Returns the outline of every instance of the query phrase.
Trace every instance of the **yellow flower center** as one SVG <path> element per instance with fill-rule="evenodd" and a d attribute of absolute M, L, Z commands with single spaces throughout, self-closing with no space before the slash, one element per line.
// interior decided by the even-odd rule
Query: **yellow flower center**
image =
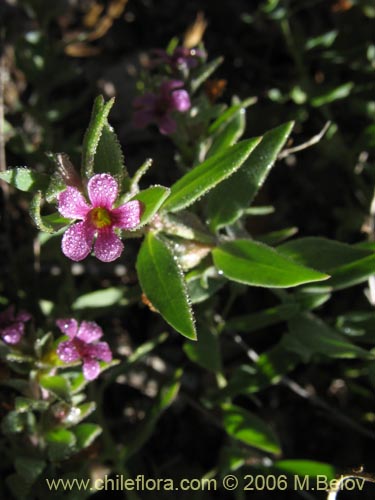
<path fill-rule="evenodd" d="M 97 207 L 92 209 L 90 213 L 91 221 L 96 228 L 100 229 L 104 227 L 110 226 L 112 222 L 111 219 L 109 212 L 105 208 Z"/>

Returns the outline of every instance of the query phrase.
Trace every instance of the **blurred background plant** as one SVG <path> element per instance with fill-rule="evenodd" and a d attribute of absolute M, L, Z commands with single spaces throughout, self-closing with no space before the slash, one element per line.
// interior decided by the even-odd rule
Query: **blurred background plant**
<path fill-rule="evenodd" d="M 182 339 L 155 314 L 147 296 L 142 307 L 135 266 L 137 242 L 126 244 L 124 262 L 99 266 L 93 257 L 81 263 L 72 263 L 61 255 L 60 238 L 37 232 L 28 221 L 29 195 L 3 187 L 1 257 L 3 264 L 0 297 L 3 308 L 10 302 L 33 313 L 37 327 L 35 335 L 47 347 L 55 318 L 72 317 L 100 322 L 113 351 L 122 362 L 81 393 L 82 385 L 75 386 L 74 406 L 63 391 L 65 382 L 52 378 L 50 406 L 22 401 L 18 384 L 9 383 L 14 370 L 24 375 L 30 368 L 13 358 L 11 367 L 1 363 L 1 414 L 3 425 L 2 451 L 7 449 L 10 436 L 28 427 L 30 436 L 44 411 L 49 419 L 53 411 L 64 420 L 77 405 L 84 404 L 83 418 L 91 414 L 81 437 L 69 431 L 52 435 L 47 464 L 29 448 L 22 457 L 23 440 L 14 449 L 18 462 L 5 453 L 1 476 L 10 478 L 0 486 L 2 497 L 30 498 L 33 484 L 36 499 L 46 495 L 42 477 L 102 477 L 104 473 L 178 478 L 273 472 L 334 476 L 337 472 L 363 464 L 367 471 L 375 471 L 373 455 L 373 349 L 374 303 L 371 280 L 374 232 L 375 67 L 374 6 L 371 0 L 240 0 L 173 2 L 169 0 L 76 1 L 8 0 L 0 5 L 2 48 L 1 56 L 3 127 L 1 131 L 1 166 L 27 166 L 51 176 L 56 165 L 45 153 L 63 151 L 78 166 L 83 134 L 89 121 L 92 101 L 97 94 L 116 98 L 110 119 L 123 146 L 127 168 L 132 177 L 147 156 L 155 161 L 141 183 L 169 186 L 205 156 L 212 144 L 206 128 L 223 112 L 222 103 L 244 107 L 245 98 L 253 97 L 241 127 L 251 138 L 292 119 L 297 122 L 284 154 L 247 213 L 246 223 L 230 229 L 239 237 L 246 234 L 273 246 L 299 231 L 300 236 L 326 237 L 353 245 L 338 248 L 325 240 L 303 240 L 306 247 L 284 242 L 284 253 L 322 271 L 337 270 L 336 291 L 311 286 L 293 291 L 247 287 L 235 283 L 210 296 L 223 285 L 207 270 L 188 274 L 200 336 L 198 345 Z M 175 116 L 179 128 L 187 121 L 196 141 L 183 142 L 184 135 L 161 136 L 156 126 L 139 131 L 132 126 L 133 98 L 146 90 L 150 75 L 166 70 L 150 67 L 156 48 L 164 50 L 171 41 L 170 54 L 174 44 L 202 49 L 202 65 L 214 61 L 215 74 L 204 74 L 198 108 L 212 110 L 203 125 L 195 128 L 194 114 Z M 247 498 L 243 493 L 195 492 L 194 498 Z M 53 492 L 55 498 L 103 498 L 103 493 Z M 324 493 L 277 492 L 277 498 L 324 498 Z M 297 153 L 292 150 L 318 134 L 330 122 L 323 140 Z M 142 492 L 125 498 L 167 498 L 169 493 Z M 182 245 L 182 258 L 199 251 Z M 267 498 L 268 492 L 251 492 L 251 498 Z M 177 79 L 192 81 L 181 67 Z M 360 498 L 373 498 L 372 484 Z M 261 444 L 254 436 L 254 430 L 263 438 Z"/>

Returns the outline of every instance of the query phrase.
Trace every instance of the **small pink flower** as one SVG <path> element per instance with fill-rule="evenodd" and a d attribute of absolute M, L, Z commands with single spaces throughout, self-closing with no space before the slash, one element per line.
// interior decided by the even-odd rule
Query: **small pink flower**
<path fill-rule="evenodd" d="M 174 111 L 181 112 L 185 112 L 189 110 L 191 106 L 190 98 L 188 93 L 185 89 L 181 89 L 185 83 L 178 80 L 170 80 L 162 83 L 157 93 L 148 92 L 141 96 L 137 97 L 134 101 L 134 106 L 135 110 L 134 117 L 134 125 L 138 128 L 142 128 L 152 123 L 156 123 L 159 129 L 160 133 L 166 135 L 174 133 L 177 127 L 176 122 L 171 115 Z"/>
<path fill-rule="evenodd" d="M 21 339 L 24 333 L 25 323 L 31 319 L 31 315 L 29 313 L 22 311 L 15 315 L 15 307 L 12 305 L 0 314 L 0 335 L 4 342 L 8 343 L 13 345 L 18 343 Z"/>
<path fill-rule="evenodd" d="M 97 174 L 89 180 L 87 188 L 91 205 L 89 205 L 83 195 L 76 187 L 68 186 L 66 190 L 60 193 L 58 210 L 65 218 L 78 219 L 82 221 L 70 226 L 65 233 L 62 240 L 62 251 L 70 260 L 80 261 L 87 257 L 91 251 L 95 235 L 94 252 L 96 257 L 103 262 L 111 262 L 118 258 L 123 250 L 123 244 L 113 228 L 132 229 L 139 224 L 141 213 L 141 202 L 134 200 L 116 208 L 112 208 L 118 195 L 118 183 L 110 174 Z"/>
<path fill-rule="evenodd" d="M 74 319 L 61 319 L 56 321 L 56 324 L 63 333 L 68 336 L 70 340 L 64 341 L 60 343 L 57 349 L 57 353 L 60 359 L 65 363 L 71 363 L 80 360 L 83 362 L 83 373 L 86 380 L 92 380 L 98 377 L 100 370 L 99 360 L 110 362 L 112 359 L 112 354 L 107 342 L 97 342 L 103 335 L 102 329 L 94 322 L 89 322 L 83 321 L 78 327 L 78 322 Z"/>

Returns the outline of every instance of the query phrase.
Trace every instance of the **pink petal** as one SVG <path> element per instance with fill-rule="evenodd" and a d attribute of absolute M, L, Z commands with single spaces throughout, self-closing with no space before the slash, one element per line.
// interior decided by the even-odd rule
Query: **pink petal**
<path fill-rule="evenodd" d="M 60 193 L 58 200 L 58 209 L 61 214 L 65 217 L 75 219 L 84 219 L 90 208 L 85 199 L 81 193 L 77 188 L 69 186 L 64 192 Z"/>
<path fill-rule="evenodd" d="M 100 207 L 110 209 L 112 208 L 112 206 L 116 199 L 118 194 L 118 183 L 111 175 L 107 174 L 97 174 L 89 180 L 88 185 L 88 192 L 90 200 L 94 207 Z"/>
<path fill-rule="evenodd" d="M 135 227 L 140 223 L 140 219 L 142 211 L 142 204 L 137 200 L 133 200 L 117 208 L 112 210 L 111 215 L 114 226 L 119 227 L 123 229 L 131 229 Z"/>
<path fill-rule="evenodd" d="M 133 106 L 136 110 L 141 109 L 147 108 L 148 109 L 154 109 L 155 106 L 157 102 L 157 98 L 156 94 L 152 93 L 146 93 L 142 95 L 135 98 L 133 102 Z"/>
<path fill-rule="evenodd" d="M 102 337 L 103 332 L 99 325 L 94 322 L 82 321 L 78 331 L 77 337 L 81 340 L 86 343 L 90 343 L 94 342 Z"/>
<path fill-rule="evenodd" d="M 62 241 L 62 250 L 64 255 L 74 261 L 81 261 L 90 254 L 92 243 L 95 231 L 86 221 L 83 221 L 70 226 L 64 234 Z"/>
<path fill-rule="evenodd" d="M 136 128 L 144 128 L 148 126 L 148 125 L 156 120 L 154 111 L 150 110 L 139 110 L 134 113 L 133 118 L 133 126 Z"/>
<path fill-rule="evenodd" d="M 102 360 L 106 362 L 110 362 L 112 359 L 112 353 L 109 346 L 107 342 L 99 342 L 94 345 L 90 345 L 90 355 L 100 360 Z"/>
<path fill-rule="evenodd" d="M 94 245 L 94 252 L 96 257 L 100 260 L 104 262 L 110 262 L 116 260 L 121 254 L 123 250 L 123 245 L 121 241 L 118 236 L 114 233 L 112 228 L 108 227 L 102 229 L 98 231 L 98 235 L 96 241 Z"/>
<path fill-rule="evenodd" d="M 77 335 L 78 325 L 77 321 L 75 319 L 71 318 L 72 319 L 60 319 L 56 320 L 56 324 L 62 333 L 66 335 L 72 339 L 73 338 Z"/>
<path fill-rule="evenodd" d="M 20 311 L 17 315 L 15 319 L 18 321 L 25 322 L 26 322 L 32 319 L 32 315 L 25 311 Z"/>
<path fill-rule="evenodd" d="M 174 133 L 176 130 L 177 126 L 175 120 L 168 115 L 167 114 L 158 120 L 158 125 L 160 133 L 164 135 L 168 135 Z"/>
<path fill-rule="evenodd" d="M 58 356 L 63 362 L 67 363 L 71 363 L 76 361 L 80 358 L 80 354 L 73 341 L 63 341 L 65 342 L 61 342 L 57 348 L 57 352 Z"/>
<path fill-rule="evenodd" d="M 14 324 L 10 326 L 5 328 L 1 331 L 1 335 L 3 339 L 6 343 L 11 344 L 13 345 L 18 343 L 21 339 L 22 336 L 24 332 L 24 324 L 22 323 L 14 323 Z"/>
<path fill-rule="evenodd" d="M 98 376 L 100 372 L 100 366 L 98 361 L 94 359 L 90 358 L 86 358 L 84 359 L 83 368 L 83 373 L 86 380 L 93 380 L 98 377 Z"/>
<path fill-rule="evenodd" d="M 185 112 L 190 109 L 191 105 L 190 98 L 188 92 L 184 90 L 176 90 L 171 94 L 170 98 L 171 102 L 171 106 L 176 110 L 180 112 Z"/>
<path fill-rule="evenodd" d="M 163 82 L 160 88 L 160 92 L 164 97 L 168 97 L 171 91 L 176 89 L 179 88 L 183 87 L 184 83 L 183 81 L 177 80 L 169 80 L 171 81 L 167 81 Z"/>

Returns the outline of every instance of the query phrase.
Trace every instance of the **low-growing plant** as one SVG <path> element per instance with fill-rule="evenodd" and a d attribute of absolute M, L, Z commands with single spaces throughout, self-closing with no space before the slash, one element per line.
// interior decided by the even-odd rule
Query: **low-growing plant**
<path fill-rule="evenodd" d="M 46 495 L 46 480 L 112 476 L 136 477 L 150 467 L 141 451 L 151 440 L 162 414 L 169 408 L 176 420 L 183 408 L 197 413 L 210 431 L 215 466 L 198 463 L 187 472 L 187 476 L 223 478 L 234 472 L 245 479 L 248 470 L 260 476 L 272 473 L 284 478 L 301 475 L 336 477 L 336 466 L 306 457 L 290 457 L 278 430 L 283 424 L 272 419 L 272 400 L 267 407 L 260 402 L 272 396 L 276 387 L 312 401 L 340 426 L 351 428 L 366 437 L 373 435 L 364 424 L 336 409 L 294 380 L 294 372 L 313 366 L 326 384 L 332 366 L 339 364 L 339 374 L 366 396 L 371 392 L 357 380 L 374 381 L 373 310 L 374 243 L 366 240 L 351 244 L 319 236 L 299 237 L 296 227 L 280 227 L 272 232 L 252 230 L 254 221 L 273 214 L 276 207 L 257 204 L 257 196 L 273 166 L 312 144 L 293 144 L 294 121 L 283 122 L 256 137 L 244 138 L 247 119 L 258 96 L 242 99 L 234 95 L 228 105 L 219 99 L 224 84 L 213 76 L 223 58 L 210 59 L 202 43 L 190 44 L 174 38 L 166 49 L 152 50 L 137 86 L 139 93 L 133 104 L 134 128 L 153 127 L 154 133 L 172 142 L 176 158 L 171 185 L 149 184 L 149 171 L 163 168 L 144 155 L 144 163 L 130 175 L 120 143 L 109 118 L 114 99 L 96 98 L 81 148 L 81 168 L 73 163 L 66 152 L 48 152 L 43 168 L 11 167 L 0 173 L 0 179 L 15 189 L 4 201 L 9 209 L 20 199 L 28 201 L 30 219 L 17 222 L 22 229 L 33 222 L 38 231 L 27 230 L 34 243 L 8 253 L 12 287 L 4 286 L 1 298 L 0 343 L 3 438 L 0 442 L 6 480 L 0 492 L 18 499 L 37 499 Z M 127 420 L 114 418 L 106 407 L 107 395 L 114 387 L 136 380 L 138 373 L 156 372 L 153 389 L 144 390 L 144 408 L 129 403 Z M 369 283 L 369 305 L 353 312 L 334 299 L 338 292 Z M 56 498 L 88 498 L 93 491 L 59 491 L 52 492 Z M 298 105 L 302 90 L 295 87 L 291 97 Z M 164 473 L 155 463 L 150 468 L 156 478 Z M 316 96 L 307 95 L 313 107 L 320 105 Z"/>

